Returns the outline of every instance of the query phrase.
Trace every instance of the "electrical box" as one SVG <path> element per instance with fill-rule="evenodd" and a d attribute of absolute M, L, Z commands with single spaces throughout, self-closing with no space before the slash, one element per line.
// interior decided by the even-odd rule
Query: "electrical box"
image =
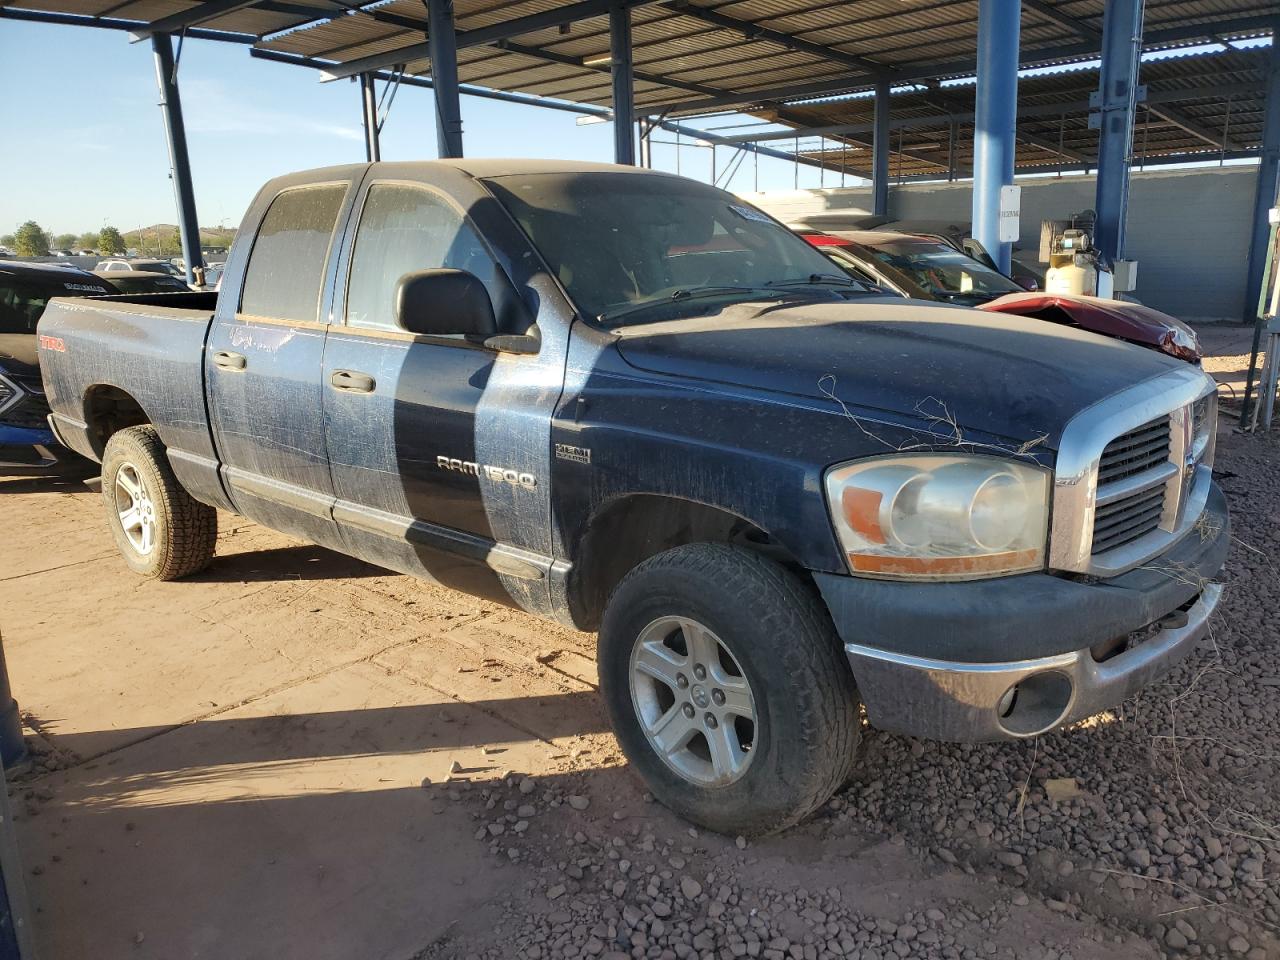
<path fill-rule="evenodd" d="M 998 238 L 1001 243 L 1014 243 L 1020 239 L 1020 202 L 1021 186 L 1005 185 L 1000 188 L 1000 203 L 998 223 Z"/>
<path fill-rule="evenodd" d="M 1116 260 L 1113 265 L 1113 292 L 1131 292 L 1137 288 L 1137 274 L 1138 260 Z"/>

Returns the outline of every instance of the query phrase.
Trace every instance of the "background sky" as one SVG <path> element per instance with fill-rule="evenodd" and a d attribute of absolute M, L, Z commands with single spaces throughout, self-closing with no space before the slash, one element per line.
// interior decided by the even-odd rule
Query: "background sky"
<path fill-rule="evenodd" d="M 53 233 L 91 231 L 109 223 L 121 229 L 177 222 L 150 43 L 131 43 L 122 31 L 4 21 L 0 27 L 0 234 L 31 218 Z M 179 77 L 200 222 L 202 226 L 237 225 L 252 196 L 266 179 L 292 170 L 364 160 L 359 84 L 344 80 L 321 84 L 316 70 L 252 59 L 243 45 L 187 39 L 181 56 Z M 513 156 L 612 161 L 612 123 L 577 124 L 575 114 L 463 96 L 464 148 L 468 156 Z M 382 133 L 383 160 L 430 159 L 436 157 L 433 94 L 428 90 L 401 86 Z M 796 176 L 793 163 L 762 158 L 758 173 L 760 189 L 792 189 Z M 709 180 L 710 150 L 686 146 L 680 150 L 680 173 Z M 727 187 L 747 192 L 755 188 L 756 167 L 748 156 Z M 654 167 L 676 171 L 676 147 L 659 143 L 654 149 Z M 800 167 L 799 186 L 818 187 L 818 170 Z M 756 120 L 717 117 L 705 124 L 718 127 Z M 733 151 L 720 147 L 716 156 L 723 171 Z M 829 187 L 839 176 L 826 174 Z"/>

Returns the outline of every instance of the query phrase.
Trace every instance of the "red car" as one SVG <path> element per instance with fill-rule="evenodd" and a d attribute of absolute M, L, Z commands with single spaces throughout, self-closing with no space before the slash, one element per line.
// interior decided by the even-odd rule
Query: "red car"
<path fill-rule="evenodd" d="M 995 312 L 1013 313 L 1078 327 L 1166 353 L 1184 361 L 1200 363 L 1201 353 L 1196 332 L 1178 319 L 1141 304 L 1093 297 L 1027 292 L 1024 287 L 950 245 L 930 236 L 879 231 L 842 231 L 838 234 L 806 229 L 797 232 L 849 274 L 910 298 L 947 302 Z"/>

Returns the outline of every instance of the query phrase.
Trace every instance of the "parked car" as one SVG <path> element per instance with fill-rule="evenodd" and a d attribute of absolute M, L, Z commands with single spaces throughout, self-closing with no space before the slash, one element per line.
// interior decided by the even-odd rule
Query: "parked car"
<path fill-rule="evenodd" d="M 881 215 L 873 215 L 856 212 L 831 211 L 807 216 L 793 227 L 799 231 L 810 230 L 842 236 L 849 231 L 875 231 L 931 238 L 983 263 L 992 270 L 1003 272 L 982 243 L 972 235 L 971 224 L 942 220 L 903 220 Z M 1043 289 L 1045 280 L 1044 266 L 1035 261 L 1032 253 L 1021 251 L 1015 245 L 1008 275 L 1024 290 Z"/>
<path fill-rule="evenodd" d="M 185 279 L 185 274 L 167 260 L 153 259 L 110 259 L 99 262 L 94 268 L 94 272 L 100 275 L 107 272 L 141 271 L 146 272 L 161 273 Z"/>
<path fill-rule="evenodd" d="M 189 288 L 186 283 L 171 274 L 137 270 L 125 271 L 94 271 L 94 274 L 107 280 L 119 293 L 132 294 L 176 292 L 188 292 Z"/>
<path fill-rule="evenodd" d="M 49 299 L 56 296 L 85 296 L 116 293 L 109 285 L 91 274 L 63 265 L 0 261 L 0 472 L 7 473 L 36 471 L 53 467 L 59 459 L 59 451 L 46 420 L 49 412 L 37 363 L 36 324 Z"/>
<path fill-rule="evenodd" d="M 1177 318 L 1140 304 L 1089 297 L 1032 293 L 994 269 L 936 238 L 878 231 L 846 231 L 837 236 L 803 227 L 797 232 L 853 276 L 897 292 L 906 297 L 947 302 L 1002 313 L 1012 313 L 1075 326 L 1165 352 L 1181 360 L 1199 364 L 1202 356 L 1196 332 Z"/>
<path fill-rule="evenodd" d="M 233 246 L 220 292 L 54 301 L 39 324 L 42 364 L 57 433 L 71 448 L 100 461 L 108 525 L 128 567 L 145 577 L 180 579 L 211 562 L 220 507 L 307 540 L 584 630 L 597 630 L 600 691 L 622 748 L 658 798 L 692 821 L 728 834 L 776 831 L 821 805 L 853 770 L 864 704 L 871 723 L 886 730 L 956 741 L 1030 737 L 1120 703 L 1188 654 L 1207 630 L 1230 537 L 1226 501 L 1211 477 L 1217 414 L 1214 380 L 1185 362 L 1066 326 L 869 293 L 770 216 L 715 187 L 639 168 L 549 161 L 461 160 L 333 167 L 271 180 L 253 201 Z"/>

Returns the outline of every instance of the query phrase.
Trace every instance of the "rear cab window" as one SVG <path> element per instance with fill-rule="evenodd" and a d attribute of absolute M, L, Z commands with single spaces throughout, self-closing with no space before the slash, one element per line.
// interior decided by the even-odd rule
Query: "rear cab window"
<path fill-rule="evenodd" d="M 307 322 L 317 322 L 325 269 L 337 220 L 349 186 L 346 181 L 297 187 L 282 191 L 272 202 L 254 240 L 242 289 L 239 312 L 251 316 Z"/>

